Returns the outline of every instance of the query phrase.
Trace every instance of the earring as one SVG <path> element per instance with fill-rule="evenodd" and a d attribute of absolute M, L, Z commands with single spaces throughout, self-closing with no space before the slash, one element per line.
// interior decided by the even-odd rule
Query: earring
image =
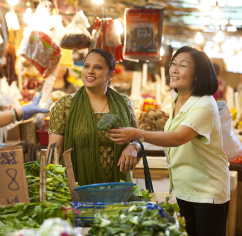
<path fill-rule="evenodd" d="M 109 81 L 113 80 L 111 79 L 107 80 Z"/>

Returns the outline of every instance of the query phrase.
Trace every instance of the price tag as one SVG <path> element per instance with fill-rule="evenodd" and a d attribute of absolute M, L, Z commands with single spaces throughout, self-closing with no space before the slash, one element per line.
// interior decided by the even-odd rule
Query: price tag
<path fill-rule="evenodd" d="M 72 163 L 71 158 L 71 150 L 73 149 L 69 149 L 63 153 L 63 157 L 66 170 L 66 173 L 68 181 L 70 192 L 72 200 L 72 202 L 79 201 L 79 198 L 77 192 L 73 189 L 76 188 L 76 184 L 74 175 Z"/>
<path fill-rule="evenodd" d="M 0 186 L 0 205 L 10 206 L 16 203 L 29 203 L 29 194 L 27 181 L 26 176 L 23 159 L 23 151 L 21 146 L 14 146 L 12 147 L 0 148 L 0 173 L 1 177 Z"/>

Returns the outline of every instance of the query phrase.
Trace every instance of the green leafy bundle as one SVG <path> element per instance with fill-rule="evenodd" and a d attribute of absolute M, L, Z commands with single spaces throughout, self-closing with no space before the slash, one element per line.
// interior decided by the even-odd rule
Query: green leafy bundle
<path fill-rule="evenodd" d="M 96 235 L 100 236 L 105 235 L 105 236 L 114 235 L 123 235 L 128 236 L 143 235 L 147 236 L 156 235 L 163 236 L 167 235 L 174 236 L 188 235 L 185 233 L 183 233 L 177 229 L 175 225 L 171 223 L 166 219 L 161 217 L 159 213 L 159 209 L 149 210 L 145 207 L 142 207 L 134 205 L 129 208 L 130 209 L 121 210 L 118 216 L 112 216 L 108 218 L 106 214 L 102 215 L 98 212 L 95 216 L 94 223 L 88 233 L 88 236 L 92 236 Z"/>
<path fill-rule="evenodd" d="M 62 203 L 55 203 L 46 201 L 42 203 L 38 202 L 32 203 L 18 203 L 14 206 L 4 207 L 6 206 L 0 206 L 0 236 L 5 236 L 14 231 L 26 228 L 39 228 L 45 219 L 50 218 L 58 217 L 63 219 L 67 218 L 67 221 L 73 225 L 74 224 L 73 213 L 71 209 L 67 207 L 63 207 Z"/>
<path fill-rule="evenodd" d="M 97 127 L 100 131 L 106 131 L 114 128 L 118 128 L 120 124 L 119 124 L 121 120 L 119 116 L 114 114 L 104 114 L 99 121 Z"/>
<path fill-rule="evenodd" d="M 54 164 L 48 164 L 46 165 L 47 177 L 46 181 L 47 183 L 47 200 L 51 202 L 61 203 L 64 205 L 68 205 L 71 201 L 71 197 L 69 189 L 69 187 L 67 179 L 65 172 L 65 168 L 60 165 Z M 26 175 L 28 183 L 30 202 L 39 202 L 39 174 L 40 168 L 39 161 L 33 161 L 24 164 L 25 166 Z"/>

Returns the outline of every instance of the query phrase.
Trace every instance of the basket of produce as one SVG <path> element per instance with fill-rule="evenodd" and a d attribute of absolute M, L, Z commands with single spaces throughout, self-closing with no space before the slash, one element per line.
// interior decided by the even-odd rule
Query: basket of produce
<path fill-rule="evenodd" d="M 105 203 L 124 202 L 128 200 L 131 197 L 135 183 L 119 182 L 111 182 L 109 183 L 94 184 L 81 186 L 74 189 L 77 193 L 80 199 L 80 201 L 84 202 L 95 203 L 100 202 Z"/>

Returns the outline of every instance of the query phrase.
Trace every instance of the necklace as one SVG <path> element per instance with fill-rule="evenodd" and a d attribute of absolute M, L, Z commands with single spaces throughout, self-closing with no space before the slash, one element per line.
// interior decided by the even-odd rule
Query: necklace
<path fill-rule="evenodd" d="M 107 102 L 104 107 L 100 113 L 102 113 L 106 107 L 108 103 L 109 102 Z M 92 106 L 91 104 L 92 111 L 95 112 L 95 110 Z"/>

